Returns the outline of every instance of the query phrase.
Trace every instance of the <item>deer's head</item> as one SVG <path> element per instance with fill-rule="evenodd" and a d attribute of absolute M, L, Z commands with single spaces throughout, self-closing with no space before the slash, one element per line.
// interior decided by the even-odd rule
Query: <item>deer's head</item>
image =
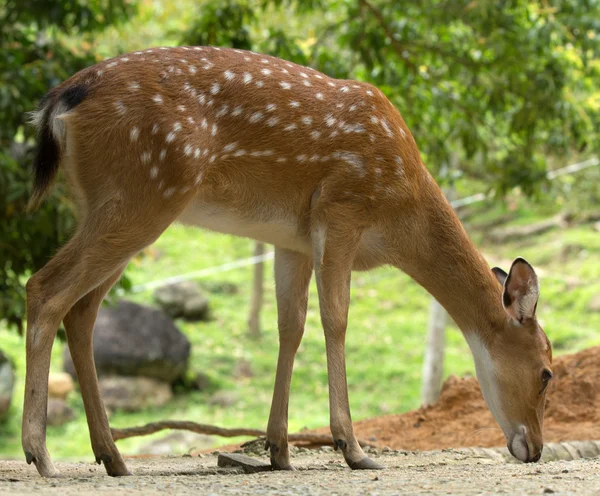
<path fill-rule="evenodd" d="M 552 354 L 550 342 L 536 319 L 536 310 L 539 294 L 539 285 L 537 277 L 531 265 L 522 258 L 516 258 L 508 274 L 499 268 L 492 269 L 503 289 L 502 294 L 502 304 L 506 314 L 504 319 L 483 339 L 476 335 L 466 336 L 474 355 L 477 374 L 485 401 L 504 433 L 509 451 L 516 458 L 524 462 L 535 462 L 540 459 L 543 447 L 542 431 L 547 387 L 552 377 Z"/>

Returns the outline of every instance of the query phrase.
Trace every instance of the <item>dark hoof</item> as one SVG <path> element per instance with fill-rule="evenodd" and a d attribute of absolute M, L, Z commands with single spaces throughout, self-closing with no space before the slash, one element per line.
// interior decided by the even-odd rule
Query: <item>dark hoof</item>
<path fill-rule="evenodd" d="M 367 457 L 365 457 L 358 461 L 354 462 L 348 461 L 349 467 L 353 470 L 382 470 L 386 468 L 378 463 Z"/>
<path fill-rule="evenodd" d="M 106 471 L 109 476 L 116 477 L 127 476 L 131 476 L 132 474 L 128 469 L 123 460 L 119 456 L 117 459 L 113 459 L 113 457 L 107 454 L 104 454 L 96 457 L 96 461 L 98 464 L 103 463 Z"/>
<path fill-rule="evenodd" d="M 297 469 L 291 465 L 290 464 L 282 465 L 278 464 L 275 460 L 271 459 L 271 464 L 272 470 L 277 471 L 296 471 Z"/>
<path fill-rule="evenodd" d="M 26 463 L 29 465 L 34 461 L 34 457 L 32 453 L 28 451 L 25 452 L 26 459 Z"/>

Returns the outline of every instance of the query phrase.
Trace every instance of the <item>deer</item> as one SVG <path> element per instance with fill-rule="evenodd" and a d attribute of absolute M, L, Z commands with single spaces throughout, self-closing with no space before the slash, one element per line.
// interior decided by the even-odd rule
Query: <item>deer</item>
<path fill-rule="evenodd" d="M 350 469 L 382 469 L 381 465 L 365 455 L 354 434 L 347 390 L 345 347 L 352 273 L 390 265 L 406 273 L 441 303 L 460 328 L 472 352 L 484 399 L 504 434 L 510 453 L 522 462 L 536 462 L 542 457 L 545 392 L 552 377 L 552 347 L 536 316 L 540 282 L 530 263 L 518 256 L 508 271 L 489 267 L 421 159 L 417 145 L 398 110 L 377 87 L 361 81 L 335 79 L 309 67 L 249 51 L 208 46 L 155 47 L 122 55 L 83 69 L 47 93 L 31 117 L 37 129 L 37 148 L 33 163 L 34 182 L 28 210 L 36 209 L 61 170 L 77 206 L 78 226 L 72 237 L 48 263 L 27 280 L 26 380 L 22 424 L 22 445 L 26 459 L 45 478 L 59 475 L 46 448 L 46 409 L 50 356 L 57 329 L 62 321 L 80 385 L 95 460 L 113 477 L 131 474 L 114 442 L 99 391 L 92 348 L 93 326 L 102 300 L 121 275 L 129 260 L 150 244 L 173 222 L 254 239 L 275 246 L 274 275 L 278 316 L 279 350 L 265 445 L 273 470 L 291 470 L 288 442 L 288 404 L 294 359 L 304 332 L 310 280 L 314 271 L 327 357 L 330 422 L 334 448 L 342 453 Z"/>

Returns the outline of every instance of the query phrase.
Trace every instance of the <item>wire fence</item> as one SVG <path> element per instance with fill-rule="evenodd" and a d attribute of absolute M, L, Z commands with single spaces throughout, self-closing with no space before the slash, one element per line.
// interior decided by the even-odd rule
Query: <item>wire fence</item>
<path fill-rule="evenodd" d="M 224 264 L 166 278 L 142 284 L 132 286 L 131 291 L 135 293 L 153 289 L 177 283 L 209 277 L 213 275 L 256 264 L 274 259 L 274 251 L 270 251 L 258 256 L 254 256 L 235 260 Z M 547 176 L 549 180 L 553 180 L 558 177 L 569 175 L 600 165 L 600 158 L 594 157 L 584 161 L 569 165 L 559 169 L 549 172 Z M 484 201 L 493 196 L 493 191 L 487 194 L 479 193 L 449 202 L 453 208 L 458 208 Z"/>

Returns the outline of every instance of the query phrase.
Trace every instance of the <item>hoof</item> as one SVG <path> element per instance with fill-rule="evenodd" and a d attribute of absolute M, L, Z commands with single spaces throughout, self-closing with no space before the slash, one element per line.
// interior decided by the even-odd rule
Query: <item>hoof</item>
<path fill-rule="evenodd" d="M 37 457 L 30 451 L 25 451 L 25 455 L 27 464 L 34 463 L 38 472 L 42 477 L 47 478 L 53 478 L 59 476 L 59 472 L 54 466 L 52 462 L 47 454 L 42 457 Z"/>
<path fill-rule="evenodd" d="M 382 470 L 386 468 L 378 463 L 367 457 L 365 457 L 360 460 L 355 462 L 347 461 L 349 467 L 353 470 Z"/>
<path fill-rule="evenodd" d="M 106 471 L 109 476 L 116 477 L 127 476 L 131 476 L 132 474 L 128 469 L 120 455 L 114 458 L 108 454 L 104 454 L 96 457 L 96 462 L 99 464 L 103 463 Z"/>
<path fill-rule="evenodd" d="M 276 460 L 271 459 L 271 466 L 273 471 L 296 471 L 297 469 L 290 464 L 285 465 L 281 465 L 275 461 Z"/>
<path fill-rule="evenodd" d="M 289 453 L 287 449 L 281 450 L 277 444 L 266 441 L 265 448 L 270 450 L 270 459 L 272 470 L 284 470 L 295 471 L 296 469 L 290 464 L 289 459 Z"/>

